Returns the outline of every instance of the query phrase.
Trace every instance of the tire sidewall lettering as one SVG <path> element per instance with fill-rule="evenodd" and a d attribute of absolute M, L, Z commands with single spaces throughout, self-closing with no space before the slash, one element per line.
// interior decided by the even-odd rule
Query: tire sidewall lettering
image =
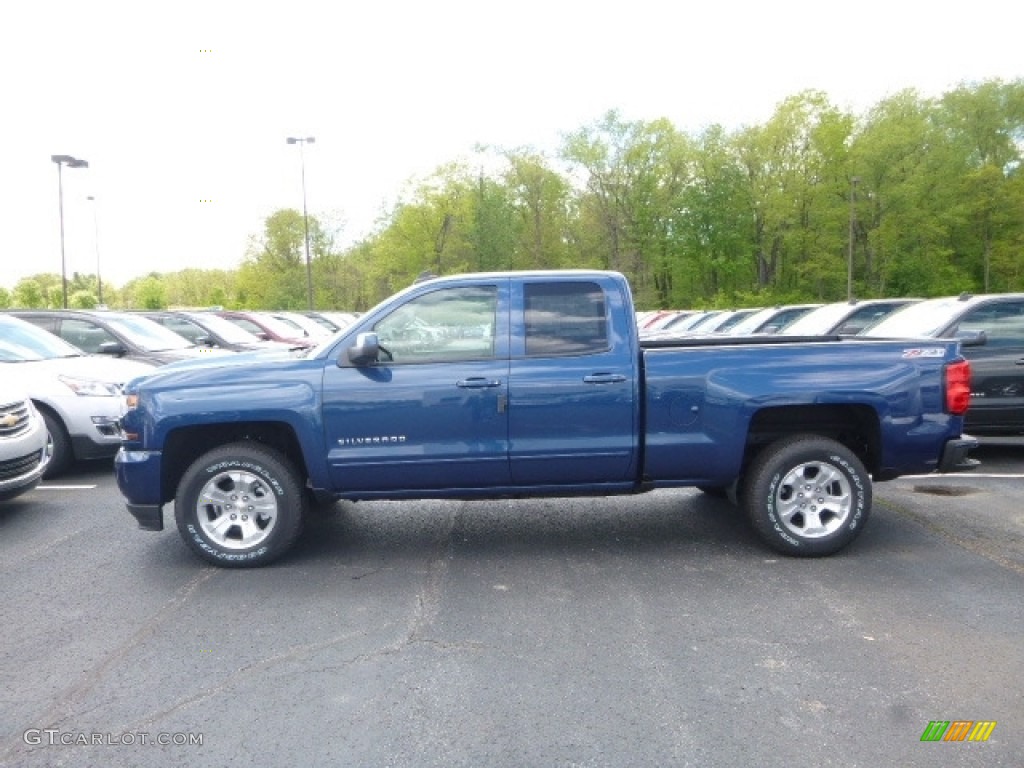
<path fill-rule="evenodd" d="M 765 505 L 769 521 L 777 535 L 794 547 L 799 547 L 801 542 L 788 533 L 784 528 L 776 510 L 775 501 L 777 489 L 784 475 L 784 472 L 777 472 L 773 476 L 769 485 L 768 494 Z"/>
<path fill-rule="evenodd" d="M 215 463 L 206 467 L 204 471 L 207 475 L 211 476 L 223 471 L 238 470 L 246 470 L 258 475 L 267 482 L 277 496 L 284 496 L 285 492 L 284 490 L 274 475 L 261 465 L 245 461 L 228 460 Z"/>
<path fill-rule="evenodd" d="M 229 553 L 223 552 L 211 546 L 198 529 L 193 524 L 188 524 L 187 527 L 189 534 L 195 544 L 203 550 L 207 554 L 221 561 L 230 562 L 243 562 L 249 560 L 255 560 L 265 555 L 268 550 L 267 546 L 262 546 L 250 552 L 242 553 Z"/>

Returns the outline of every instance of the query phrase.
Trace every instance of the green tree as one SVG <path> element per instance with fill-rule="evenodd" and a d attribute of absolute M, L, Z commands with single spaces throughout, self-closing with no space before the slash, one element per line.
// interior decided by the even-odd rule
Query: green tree
<path fill-rule="evenodd" d="M 1008 83 L 996 80 L 973 85 L 964 85 L 945 95 L 937 106 L 938 121 L 953 146 L 960 150 L 958 160 L 962 171 L 955 187 L 957 194 L 951 234 L 954 253 L 965 270 L 971 272 L 983 291 L 989 292 L 993 283 L 993 261 L 997 252 L 1004 251 L 1016 240 L 1024 224 L 1024 212 L 1013 177 L 1020 173 L 1021 148 L 1024 143 L 1024 80 Z M 997 281 L 1006 286 L 1005 276 L 1000 275 Z"/>
<path fill-rule="evenodd" d="M 46 298 L 43 289 L 38 280 L 31 278 L 24 278 L 18 282 L 15 286 L 13 294 L 13 303 L 15 307 L 26 308 L 45 308 L 47 305 Z"/>
<path fill-rule="evenodd" d="M 77 290 L 69 296 L 69 308 L 80 309 L 94 309 L 98 303 L 98 297 L 88 290 Z"/>

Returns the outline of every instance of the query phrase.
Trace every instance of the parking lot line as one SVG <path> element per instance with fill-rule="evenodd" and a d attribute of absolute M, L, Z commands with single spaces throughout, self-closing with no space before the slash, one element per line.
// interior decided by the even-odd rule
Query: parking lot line
<path fill-rule="evenodd" d="M 898 479 L 939 479 L 948 480 L 955 477 L 957 479 L 984 478 L 995 479 L 1024 479 L 1024 474 L 1006 473 L 983 473 L 965 472 L 954 474 L 938 474 L 906 475 L 902 476 Z"/>
<path fill-rule="evenodd" d="M 37 486 L 37 490 L 87 490 L 94 489 L 98 486 L 95 484 L 88 484 L 84 485 L 43 485 Z"/>

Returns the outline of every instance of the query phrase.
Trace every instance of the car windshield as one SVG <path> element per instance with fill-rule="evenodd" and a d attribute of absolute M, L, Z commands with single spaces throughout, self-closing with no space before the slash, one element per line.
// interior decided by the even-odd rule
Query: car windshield
<path fill-rule="evenodd" d="M 743 335 L 751 333 L 755 331 L 763 324 L 772 318 L 780 310 L 776 307 L 763 309 L 742 320 L 733 327 L 729 329 L 730 334 L 737 335 Z"/>
<path fill-rule="evenodd" d="M 712 332 L 718 334 L 724 333 L 735 327 L 744 320 L 759 312 L 756 307 L 751 309 L 746 309 L 733 311 L 719 322 L 714 324 Z"/>
<path fill-rule="evenodd" d="M 849 313 L 857 305 L 845 302 L 825 305 L 812 310 L 784 327 L 783 333 L 787 335 L 819 335 L 827 333 Z"/>
<path fill-rule="evenodd" d="M 884 317 L 875 324 L 865 329 L 860 335 L 875 337 L 931 337 L 940 332 L 966 305 L 957 297 L 944 297 L 910 304 Z"/>
<path fill-rule="evenodd" d="M 272 316 L 276 319 L 294 328 L 293 335 L 321 337 L 331 335 L 331 333 L 313 321 L 301 316 L 297 316 L 289 313 L 274 313 Z"/>
<path fill-rule="evenodd" d="M 256 345 L 262 341 L 258 337 L 237 325 L 217 315 L 211 314 L 184 315 L 208 331 L 216 334 L 229 343 Z"/>
<path fill-rule="evenodd" d="M 302 330 L 294 325 L 287 323 L 272 315 L 260 313 L 254 317 L 253 321 L 263 326 L 278 336 L 282 337 L 295 339 L 303 336 Z"/>
<path fill-rule="evenodd" d="M 125 315 L 109 316 L 106 321 L 114 330 L 142 349 L 151 352 L 190 348 L 194 346 L 190 341 L 148 318 Z"/>
<path fill-rule="evenodd" d="M 82 351 L 53 334 L 25 321 L 12 317 L 0 317 L 0 362 L 21 362 L 84 356 Z"/>

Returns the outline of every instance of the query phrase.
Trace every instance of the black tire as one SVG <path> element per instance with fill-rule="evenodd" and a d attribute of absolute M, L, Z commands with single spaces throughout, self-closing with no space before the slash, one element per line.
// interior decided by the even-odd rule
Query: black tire
<path fill-rule="evenodd" d="M 872 500 L 871 480 L 861 461 L 852 451 L 834 440 L 814 435 L 799 435 L 781 439 L 763 449 L 750 466 L 743 480 L 741 497 L 744 508 L 756 532 L 774 550 L 790 556 L 820 556 L 832 554 L 846 547 L 857 537 L 869 518 Z"/>
<path fill-rule="evenodd" d="M 301 533 L 305 511 L 305 494 L 297 473 L 288 459 L 268 447 L 248 442 L 238 442 L 213 449 L 196 460 L 186 471 L 178 485 L 175 502 L 175 517 L 179 533 L 191 549 L 207 561 L 223 567 L 255 567 L 267 565 L 287 552 Z"/>
<path fill-rule="evenodd" d="M 65 471 L 74 459 L 70 438 L 61 420 L 47 409 L 40 407 L 38 409 L 43 418 L 48 434 L 47 445 L 46 449 L 49 455 L 47 466 L 42 477 L 48 479 L 54 477 Z"/>

